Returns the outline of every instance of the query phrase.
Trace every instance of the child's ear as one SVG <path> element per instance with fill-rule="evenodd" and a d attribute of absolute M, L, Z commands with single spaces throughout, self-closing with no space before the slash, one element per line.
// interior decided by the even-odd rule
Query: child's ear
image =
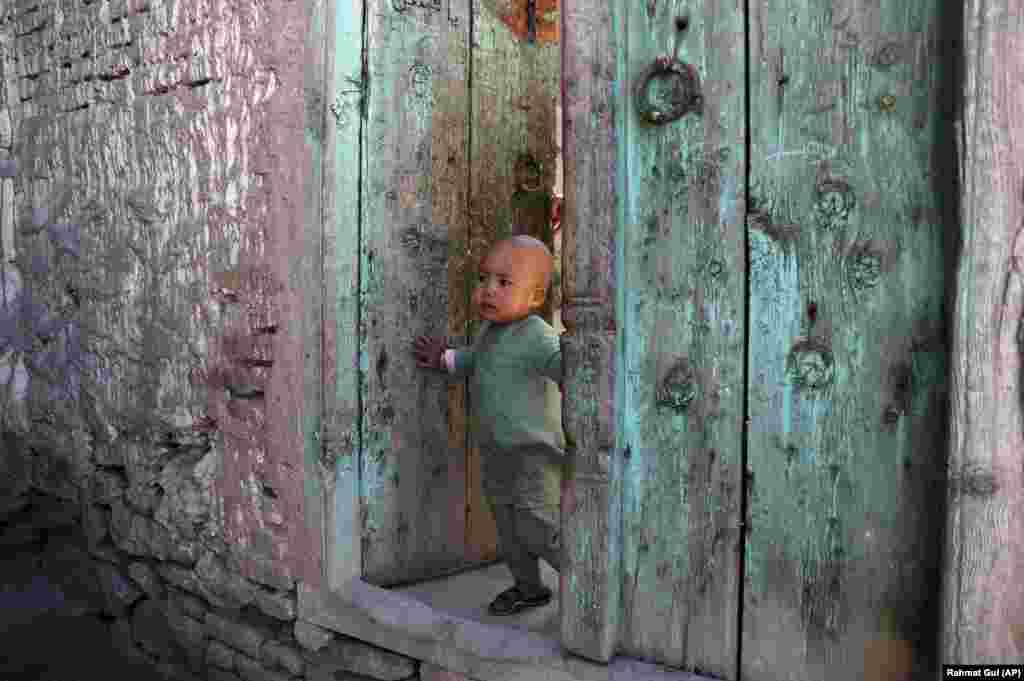
<path fill-rule="evenodd" d="M 546 298 L 546 289 L 543 287 L 538 287 L 534 289 L 533 303 L 537 307 L 543 306 Z"/>

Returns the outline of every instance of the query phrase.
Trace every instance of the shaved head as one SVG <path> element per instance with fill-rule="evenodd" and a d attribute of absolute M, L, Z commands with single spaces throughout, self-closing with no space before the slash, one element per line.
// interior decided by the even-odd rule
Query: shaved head
<path fill-rule="evenodd" d="M 550 286 L 554 263 L 552 253 L 545 243 L 533 237 L 526 235 L 516 235 L 502 240 L 495 243 L 491 248 L 510 247 L 524 250 L 528 258 L 530 273 L 537 286 L 543 286 L 546 294 Z"/>

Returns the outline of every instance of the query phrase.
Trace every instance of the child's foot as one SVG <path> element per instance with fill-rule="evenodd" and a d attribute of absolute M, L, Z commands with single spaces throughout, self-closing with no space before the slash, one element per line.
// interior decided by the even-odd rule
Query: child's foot
<path fill-rule="evenodd" d="M 493 615 L 510 615 L 528 608 L 543 606 L 550 602 L 552 597 L 552 591 L 545 587 L 535 594 L 526 595 L 516 585 L 499 594 L 489 607 L 489 612 Z"/>

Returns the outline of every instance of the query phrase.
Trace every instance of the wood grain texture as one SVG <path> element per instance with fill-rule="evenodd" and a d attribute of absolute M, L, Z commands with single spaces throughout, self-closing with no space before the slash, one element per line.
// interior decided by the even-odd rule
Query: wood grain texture
<path fill-rule="evenodd" d="M 544 241 L 554 251 L 550 221 L 552 197 L 558 156 L 556 112 L 560 99 L 560 55 L 557 32 L 546 28 L 559 23 L 557 0 L 546 0 L 543 39 L 530 43 L 527 34 L 517 29 L 526 25 L 526 3 L 503 0 L 473 0 L 472 80 L 470 94 L 471 162 L 469 191 L 471 254 L 465 264 L 462 295 L 469 295 L 476 283 L 479 265 L 493 242 L 513 234 L 528 234 Z M 467 463 L 470 475 L 467 549 L 482 560 L 497 557 L 496 531 L 493 516 L 483 498 L 480 483 L 480 452 L 472 442 Z M 480 321 L 467 305 L 463 318 L 469 323 L 468 332 L 471 338 L 477 333 Z M 541 315 L 552 322 L 553 296 L 549 296 Z"/>
<path fill-rule="evenodd" d="M 860 679 L 883 673 L 885 659 L 900 659 L 905 667 L 884 674 L 934 675 L 943 497 L 941 480 L 945 463 L 947 368 L 944 233 L 951 228 L 942 198 L 953 194 L 951 173 L 942 164 L 949 151 L 942 83 L 950 77 L 939 31 L 948 2 L 860 2 L 809 0 L 750 5 L 751 165 L 749 197 L 750 288 L 748 539 L 745 558 L 741 676 L 758 679 Z"/>
<path fill-rule="evenodd" d="M 949 520 L 946 535 L 941 653 L 943 663 L 1024 663 L 1024 475 L 1024 427 L 1022 393 L 1021 323 L 1024 311 L 1024 6 L 1005 0 L 966 1 L 963 32 L 965 62 L 962 127 L 960 138 L 962 249 L 956 275 L 957 298 L 953 335 L 951 433 L 948 488 Z"/>
<path fill-rule="evenodd" d="M 465 565 L 465 470 L 453 460 L 445 411 L 451 408 L 444 379 L 416 368 L 410 346 L 415 335 L 445 335 L 449 294 L 452 289 L 447 263 L 452 246 L 465 238 L 464 216 L 468 137 L 466 109 L 468 104 L 469 2 L 446 3 L 440 11 L 417 3 L 367 0 L 368 92 L 362 173 L 362 215 L 360 248 L 362 441 L 361 484 L 364 578 L 378 586 L 431 577 Z"/>
<path fill-rule="evenodd" d="M 631 450 L 623 475 L 623 592 L 621 650 L 627 654 L 727 678 L 736 678 L 741 502 L 745 324 L 745 278 L 744 211 L 746 155 L 744 13 L 735 3 L 708 0 L 698 4 L 679 2 L 622 3 L 628 8 L 624 90 L 632 97 L 615 122 L 625 139 L 625 268 L 623 289 L 625 389 L 623 435 Z M 633 95 L 644 73 L 660 55 L 671 55 L 696 69 L 703 98 L 701 107 L 672 122 L 656 126 L 641 119 Z M 685 97 L 676 78 L 654 78 L 644 100 L 662 105 L 676 97 Z"/>
<path fill-rule="evenodd" d="M 619 61 L 625 24 L 624 2 L 580 2 L 563 6 L 562 26 L 564 179 L 565 197 L 562 234 L 563 268 L 562 350 L 565 379 L 562 408 L 563 424 L 569 444 L 570 469 L 562 488 L 562 539 L 567 562 L 560 574 L 562 643 L 565 648 L 588 659 L 606 662 L 612 657 L 619 635 L 621 585 L 621 477 L 618 403 L 618 378 L 617 281 L 624 180 L 617 123 L 625 113 L 625 103 L 618 93 L 622 83 Z"/>
<path fill-rule="evenodd" d="M 323 455 L 316 468 L 307 472 L 307 486 L 314 492 L 320 486 L 325 519 L 324 568 L 330 588 L 338 588 L 350 578 L 361 576 L 362 560 L 359 473 L 360 450 L 359 411 L 359 362 L 358 311 L 359 297 L 360 139 L 367 82 L 363 79 L 363 3 L 329 0 L 325 9 L 328 53 L 325 98 L 328 111 L 324 140 L 324 351 L 323 372 L 324 398 Z"/>

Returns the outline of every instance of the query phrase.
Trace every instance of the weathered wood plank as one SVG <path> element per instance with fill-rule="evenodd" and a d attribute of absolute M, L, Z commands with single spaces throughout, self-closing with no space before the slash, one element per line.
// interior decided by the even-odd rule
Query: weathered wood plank
<path fill-rule="evenodd" d="M 472 141 L 469 202 L 471 219 L 471 254 L 463 294 L 468 294 L 475 285 L 478 268 L 492 242 L 512 234 L 530 234 L 554 248 L 550 217 L 558 154 L 556 120 L 560 97 L 559 0 L 540 0 L 535 8 L 531 35 L 528 3 L 505 0 L 473 0 L 473 32 L 470 136 Z M 468 468 L 470 472 L 468 535 L 468 550 L 483 559 L 497 556 L 496 527 L 480 486 L 480 453 L 474 443 L 469 451 Z M 552 322 L 552 299 L 550 295 L 541 314 Z M 480 320 L 472 317 L 468 330 L 471 337 L 476 335 Z"/>
<path fill-rule="evenodd" d="M 749 208 L 751 325 L 749 359 L 748 506 L 751 529 L 746 547 L 741 676 L 759 679 L 860 679 L 879 673 L 920 677 L 934 673 L 941 513 L 946 419 L 945 231 L 952 229 L 941 197 L 952 192 L 942 83 L 950 74 L 938 31 L 949 4 L 935 0 L 915 3 L 810 0 L 751 5 L 751 142 Z"/>
<path fill-rule="evenodd" d="M 663 54 L 695 69 L 703 104 L 676 121 L 655 125 L 640 118 L 634 98 L 616 121 L 627 141 L 625 155 L 626 189 L 623 298 L 626 386 L 623 435 L 631 451 L 623 477 L 623 618 L 620 648 L 629 654 L 730 678 L 736 678 L 742 466 L 741 458 L 744 403 L 745 284 L 744 203 L 745 192 L 744 13 L 736 3 L 708 0 L 697 5 L 680 2 L 629 3 L 625 91 L 632 95 L 649 67 Z M 681 90 L 679 78 L 654 78 L 643 101 L 662 106 L 691 94 Z"/>
<path fill-rule="evenodd" d="M 956 274 L 956 312 L 953 333 L 951 436 L 948 489 L 949 519 L 946 534 L 941 654 L 943 663 L 1024 663 L 1024 485 L 1021 470 L 1024 453 L 1024 425 L 1022 421 L 1022 368 L 1020 324 L 1024 314 L 1024 71 L 1024 9 L 1019 2 L 1003 0 L 965 2 L 963 36 L 965 62 L 962 130 L 960 135 L 962 252 Z"/>
<path fill-rule="evenodd" d="M 321 484 L 324 507 L 324 569 L 330 588 L 338 588 L 347 580 L 361 575 L 362 553 L 359 484 L 360 437 L 359 430 L 359 341 L 358 330 L 360 179 L 360 139 L 366 83 L 363 78 L 363 3 L 329 0 L 325 10 L 327 21 L 327 68 L 325 100 L 328 111 L 324 139 L 324 352 L 323 371 L 324 397 L 323 456 L 317 467 L 307 471 L 307 498 L 312 499 Z"/>
<path fill-rule="evenodd" d="M 625 25 L 625 3 L 599 1 L 568 4 L 562 8 L 563 70 L 564 177 L 565 200 L 562 232 L 563 268 L 562 350 L 565 377 L 562 409 L 563 423 L 569 445 L 569 469 L 562 488 L 562 539 L 567 562 L 560 574 L 562 644 L 568 649 L 590 659 L 607 662 L 614 652 L 619 634 L 621 583 L 620 549 L 621 545 L 621 443 L 617 438 L 619 427 L 619 330 L 618 297 L 623 195 L 625 179 L 617 125 L 627 106 L 618 93 L 623 80 L 618 66 Z"/>
<path fill-rule="evenodd" d="M 446 266 L 452 246 L 463 239 L 468 145 L 467 106 L 469 0 L 447 3 L 441 8 L 415 1 L 367 0 L 368 95 L 364 137 L 360 260 L 362 397 L 362 428 L 363 576 L 377 585 L 430 577 L 465 564 L 465 471 L 452 460 L 464 451 L 450 452 L 445 410 L 449 395 L 443 378 L 417 369 L 409 348 L 415 335 L 443 335 L 446 330 L 452 285 Z"/>

